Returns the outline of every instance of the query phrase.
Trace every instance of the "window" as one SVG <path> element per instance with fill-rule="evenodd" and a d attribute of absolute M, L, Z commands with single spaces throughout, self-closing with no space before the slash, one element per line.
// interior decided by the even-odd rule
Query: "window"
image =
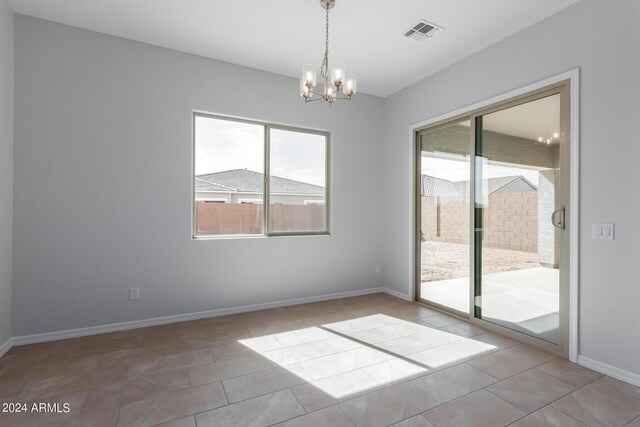
<path fill-rule="evenodd" d="M 328 175 L 329 134 L 324 132 L 289 127 L 194 113 L 194 237 L 228 236 L 233 235 L 285 235 L 328 234 Z"/>

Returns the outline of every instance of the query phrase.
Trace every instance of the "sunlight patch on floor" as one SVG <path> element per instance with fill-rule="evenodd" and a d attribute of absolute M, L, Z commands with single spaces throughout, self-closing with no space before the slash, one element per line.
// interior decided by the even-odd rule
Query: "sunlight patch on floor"
<path fill-rule="evenodd" d="M 280 367 L 288 370 L 334 398 L 342 398 L 411 378 L 423 375 L 434 369 L 459 362 L 495 350 L 497 346 L 382 314 L 376 314 L 345 321 L 242 340 L 238 341 Z"/>

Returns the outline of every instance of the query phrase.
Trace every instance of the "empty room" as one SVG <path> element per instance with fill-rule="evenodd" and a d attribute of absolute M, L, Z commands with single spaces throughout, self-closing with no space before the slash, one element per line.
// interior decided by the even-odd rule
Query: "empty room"
<path fill-rule="evenodd" d="M 640 269 L 640 227 L 630 225 L 640 214 L 640 129 L 634 130 L 640 119 L 640 3 L 636 0 L 277 0 L 0 0 L 0 426 L 177 427 L 231 426 L 368 427 L 640 427 Z"/>

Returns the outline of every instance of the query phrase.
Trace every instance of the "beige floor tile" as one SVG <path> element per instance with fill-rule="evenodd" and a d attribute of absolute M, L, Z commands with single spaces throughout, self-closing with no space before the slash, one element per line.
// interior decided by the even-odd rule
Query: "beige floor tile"
<path fill-rule="evenodd" d="M 134 347 L 140 347 L 149 346 L 159 343 L 157 342 L 178 341 L 188 339 L 200 339 L 204 338 L 204 333 L 201 331 L 186 330 L 186 331 L 177 330 L 163 331 L 161 330 L 156 332 L 147 332 L 135 337 L 134 342 Z M 166 328 L 172 325 L 164 325 Z"/>
<path fill-rule="evenodd" d="M 604 376 L 595 382 L 596 383 L 609 388 L 613 389 L 614 392 L 618 393 L 622 393 L 631 397 L 638 399 L 640 399 L 640 387 L 637 387 L 630 384 L 613 378 L 608 376 Z"/>
<path fill-rule="evenodd" d="M 422 332 L 397 339 L 391 340 L 376 344 L 377 346 L 397 354 L 404 355 L 412 354 L 432 348 L 458 341 L 464 339 L 459 335 L 437 329 L 425 327 L 422 327 Z"/>
<path fill-rule="evenodd" d="M 35 364 L 44 362 L 48 358 L 52 351 L 52 349 L 36 349 L 30 350 L 24 350 L 20 352 L 9 352 L 0 358 L 0 371 L 7 370 L 19 366 Z"/>
<path fill-rule="evenodd" d="M 230 403 L 237 402 L 262 395 L 303 384 L 311 379 L 297 363 L 286 367 L 278 367 L 222 381 Z"/>
<path fill-rule="evenodd" d="M 473 338 L 461 338 L 461 339 L 417 353 L 411 354 L 406 357 L 417 362 L 429 369 L 440 369 L 466 361 L 495 351 L 496 347 L 493 345 L 477 341 Z"/>
<path fill-rule="evenodd" d="M 499 379 L 504 379 L 512 376 L 539 365 L 543 362 L 539 360 L 531 358 L 523 353 L 518 352 L 511 349 L 506 349 L 473 359 L 467 362 L 476 368 L 481 370 Z"/>
<path fill-rule="evenodd" d="M 626 426 L 624 427 L 640 427 L 640 417 L 638 417 Z"/>
<path fill-rule="evenodd" d="M 310 327 L 277 334 L 273 336 L 282 344 L 282 347 L 288 347 L 307 343 L 335 338 L 340 336 L 318 327 Z"/>
<path fill-rule="evenodd" d="M 575 387 L 547 375 L 539 371 L 532 369 L 495 384 L 486 389 L 499 397 L 526 412 L 531 413 L 564 396 L 575 390 Z"/>
<path fill-rule="evenodd" d="M 249 338 L 251 335 L 248 328 L 251 324 L 246 322 L 237 321 L 235 322 L 221 323 L 201 328 L 203 337 L 207 339 L 215 339 L 222 342 L 226 340 L 233 339 Z"/>
<path fill-rule="evenodd" d="M 190 387 L 189 379 L 185 370 L 167 373 L 143 376 L 126 382 L 109 385 L 90 389 L 84 404 L 83 412 L 92 411 L 99 408 L 119 406 L 142 400 L 146 400 L 181 390 L 186 389 Z"/>
<path fill-rule="evenodd" d="M 10 398 L 16 396 L 23 390 L 27 383 L 27 380 L 16 380 L 18 379 L 11 380 L 7 380 L 3 381 L 1 374 L 0 377 L 0 399 Z M 5 400 L 0 400 L 1 401 Z"/>
<path fill-rule="evenodd" d="M 235 343 L 240 340 L 252 338 L 251 334 L 247 331 L 243 333 L 227 332 L 220 333 L 219 335 L 200 338 L 187 338 L 182 341 L 185 348 L 189 350 L 206 349 L 213 346 L 231 343 Z"/>
<path fill-rule="evenodd" d="M 422 376 L 428 373 L 429 370 L 417 364 L 403 359 L 395 358 L 394 359 L 368 366 L 362 369 L 379 383 L 382 384 L 392 384 L 401 381 L 405 381 Z"/>
<path fill-rule="evenodd" d="M 262 356 L 249 356 L 245 357 L 237 358 L 194 367 L 188 369 L 189 379 L 192 386 L 197 386 L 205 384 L 224 380 L 257 372 L 273 368 L 275 365 L 269 360 Z"/>
<path fill-rule="evenodd" d="M 150 357 L 159 355 L 158 353 L 152 352 L 149 348 L 141 347 L 124 349 L 108 353 L 100 362 L 99 367 L 102 368 L 114 368 L 119 367 L 128 369 L 131 362 L 137 360 L 145 359 Z"/>
<path fill-rule="evenodd" d="M 338 352 L 342 352 L 365 346 L 365 345 L 354 340 L 338 336 L 327 340 Z"/>
<path fill-rule="evenodd" d="M 553 407 L 593 427 L 608 426 L 623 426 L 625 425 L 640 415 L 640 399 L 632 397 L 611 387 L 596 382 L 588 385 L 557 401 L 551 404 Z"/>
<path fill-rule="evenodd" d="M 486 330 L 474 331 L 469 328 L 466 328 L 467 324 L 463 322 L 463 323 L 456 324 L 449 326 L 439 328 L 441 331 L 468 338 L 478 335 L 486 333 Z"/>
<path fill-rule="evenodd" d="M 392 425 L 391 427 L 435 427 L 423 417 L 420 415 L 415 416 Z"/>
<path fill-rule="evenodd" d="M 97 355 L 51 362 L 47 362 L 31 365 L 21 365 L 5 372 L 0 380 L 5 382 L 33 381 L 48 378 L 52 376 L 59 376 L 84 372 L 91 372 L 98 368 L 105 355 Z"/>
<path fill-rule="evenodd" d="M 340 352 L 326 340 L 319 340 L 295 345 L 262 353 L 263 357 L 273 362 L 278 365 L 283 366 L 318 358 Z"/>
<path fill-rule="evenodd" d="M 464 363 L 427 375 L 412 381 L 415 384 L 443 403 L 447 402 L 470 393 L 479 389 L 495 383 L 497 379 L 465 363 Z"/>
<path fill-rule="evenodd" d="M 428 328 L 414 323 L 402 321 L 398 323 L 386 326 L 350 333 L 349 336 L 361 341 L 372 344 L 391 340 L 407 336 L 421 333 L 426 331 Z"/>
<path fill-rule="evenodd" d="M 330 324 L 323 325 L 328 329 L 347 335 L 351 333 L 387 326 L 402 322 L 404 321 L 390 316 L 379 314 L 371 315 Z"/>
<path fill-rule="evenodd" d="M 494 333 L 489 332 L 484 334 L 476 335 L 472 338 L 473 340 L 484 343 L 489 344 L 499 349 L 509 348 L 514 346 L 520 344 L 520 343 L 516 341 L 505 336 Z"/>
<path fill-rule="evenodd" d="M 293 393 L 303 406 L 307 412 L 311 412 L 337 404 L 341 402 L 381 388 L 381 384 L 365 372 L 364 369 L 358 369 L 297 386 L 291 389 Z"/>
<path fill-rule="evenodd" d="M 29 400 L 33 401 L 38 399 L 69 394 L 80 391 L 85 391 L 95 387 L 111 384 L 121 383 L 125 381 L 126 370 L 122 368 L 111 368 L 107 369 L 101 369 L 91 372 L 82 373 L 51 377 L 45 379 L 29 382 L 18 396 L 17 398 L 21 401 Z"/>
<path fill-rule="evenodd" d="M 392 355 L 367 347 L 356 348 L 356 349 L 314 359 L 299 363 L 309 375 L 315 380 L 336 375 L 345 372 L 375 364 L 388 360 L 393 359 Z"/>
<path fill-rule="evenodd" d="M 59 421 L 80 415 L 87 392 L 83 391 L 66 395 L 41 399 L 34 401 L 20 402 L 26 404 L 27 408 L 27 413 L 10 413 L 0 412 L 0 425 L 4 427 L 20 426 L 19 427 L 38 425 L 47 422 Z M 49 409 L 44 409 L 32 410 L 34 404 L 38 405 L 45 404 L 49 404 Z M 68 413 L 65 408 L 64 404 L 68 404 Z"/>
<path fill-rule="evenodd" d="M 339 405 L 348 417 L 358 426 L 365 427 L 387 426 L 425 411 L 440 403 L 421 388 L 410 382 L 406 382 L 393 386 L 344 402 Z"/>
<path fill-rule="evenodd" d="M 133 347 L 134 345 L 134 338 L 132 337 L 126 340 L 111 340 L 107 337 L 103 337 L 102 340 L 87 342 L 89 343 L 78 342 L 56 345 L 47 360 L 48 361 L 53 361 L 86 356 L 111 352 Z"/>
<path fill-rule="evenodd" d="M 561 358 L 557 358 L 535 368 L 540 371 L 575 387 L 581 387 L 594 381 L 603 376 L 602 374 L 587 368 L 578 365 Z"/>
<path fill-rule="evenodd" d="M 213 346 L 209 349 L 215 361 L 221 361 L 241 357 L 260 355 L 263 352 L 278 349 L 283 347 L 282 343 L 273 336 L 264 336 L 266 337 L 251 338 L 239 341 L 239 342 Z"/>
<path fill-rule="evenodd" d="M 82 413 L 82 414 L 49 423 L 44 424 L 43 427 L 115 427 L 117 420 L 119 411 L 119 407 L 112 407 L 108 408 L 104 408 L 96 411 L 92 411 L 89 413 Z"/>
<path fill-rule="evenodd" d="M 30 399 L 72 404 L 71 414 L 0 414 L 0 425 L 34 425 L 67 426 L 162 425 L 166 427 L 196 427 L 196 416 L 205 425 L 265 425 L 270 424 L 322 426 L 384 425 L 392 423 L 402 427 L 479 426 L 495 427 L 515 421 L 514 427 L 543 426 L 575 427 L 628 424 L 624 427 L 640 427 L 640 388 L 597 373 L 540 350 L 416 304 L 382 294 L 378 294 L 261 311 L 15 347 L 0 359 L 0 400 Z M 416 409 L 420 405 L 442 403 L 430 410 Z M 353 421 L 339 405 L 351 408 Z M 496 383 L 491 375 L 509 379 Z M 223 383 L 232 402 L 229 406 Z M 569 415 L 583 419 L 584 424 Z"/>
<path fill-rule="evenodd" d="M 195 351 L 187 346 L 182 339 L 174 339 L 172 340 L 159 342 L 139 347 L 134 347 L 115 351 L 104 354 L 99 366 L 102 368 L 113 367 L 128 367 L 133 362 L 137 362 L 145 360 Z"/>
<path fill-rule="evenodd" d="M 272 321 L 259 324 L 249 327 L 249 331 L 253 337 L 259 337 L 273 335 L 281 333 L 303 329 L 307 328 L 307 324 L 301 320 L 283 320 L 279 319 Z"/>
<path fill-rule="evenodd" d="M 196 415 L 196 419 L 198 427 L 205 427 L 210 426 L 223 427 L 227 426 L 232 427 L 244 426 L 259 427 L 264 427 L 290 419 L 305 414 L 304 410 L 292 394 L 290 390 L 283 390 L 278 392 L 255 398 Z"/>
<path fill-rule="evenodd" d="M 173 420 L 216 408 L 226 405 L 227 401 L 221 383 L 214 383 L 199 387 L 182 390 L 151 399 L 144 400 L 128 404 L 121 407 L 117 425 L 131 427 L 150 426 L 156 424 Z"/>
<path fill-rule="evenodd" d="M 462 320 L 448 315 L 441 314 L 427 317 L 423 319 L 421 323 L 438 328 L 459 324 L 463 322 Z"/>
<path fill-rule="evenodd" d="M 153 427 L 196 427 L 195 416 L 189 416 L 187 417 L 179 418 L 179 419 L 171 421 L 165 423 L 157 424 Z"/>
<path fill-rule="evenodd" d="M 421 414 L 436 427 L 503 427 L 527 415 L 522 411 L 492 394 L 484 390 L 480 390 Z"/>
<path fill-rule="evenodd" d="M 555 409 L 549 406 L 548 405 L 511 425 L 511 427 L 587 427 L 586 425 Z"/>
<path fill-rule="evenodd" d="M 276 425 L 276 427 L 318 427 L 322 426 L 341 427 L 353 427 L 354 425 L 338 406 L 333 406 L 305 415 L 304 415 Z"/>
<path fill-rule="evenodd" d="M 34 344 L 18 345 L 14 345 L 3 357 L 11 356 L 17 354 L 25 354 L 29 352 L 38 351 L 46 351 L 51 352 L 53 348 L 57 341 L 49 341 L 47 342 L 38 343 Z"/>
<path fill-rule="evenodd" d="M 535 347 L 524 344 L 519 344 L 510 348 L 518 352 L 523 353 L 532 358 L 537 359 L 543 362 L 547 362 L 557 358 L 558 356 L 544 351 Z"/>
<path fill-rule="evenodd" d="M 173 354 L 166 356 L 160 356 L 131 362 L 127 374 L 127 379 L 132 379 L 144 375 L 155 374 L 169 372 L 214 362 L 208 349 L 202 349 L 189 352 Z"/>
<path fill-rule="evenodd" d="M 431 341 L 427 339 L 423 339 L 418 336 L 413 335 L 411 336 L 407 336 L 383 342 L 377 343 L 376 347 L 380 348 L 397 355 L 404 356 L 421 352 L 440 345 L 436 342 Z"/>

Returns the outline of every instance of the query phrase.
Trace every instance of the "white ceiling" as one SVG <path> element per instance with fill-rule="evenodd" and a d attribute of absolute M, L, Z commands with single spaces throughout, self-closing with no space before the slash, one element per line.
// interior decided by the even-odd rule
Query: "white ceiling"
<path fill-rule="evenodd" d="M 540 137 L 547 138 L 560 131 L 560 95 L 554 95 L 524 104 L 498 111 L 484 116 L 483 121 L 483 125 L 484 129 L 528 139 L 536 140 Z"/>
<path fill-rule="evenodd" d="M 320 64 L 324 46 L 324 11 L 319 5 L 319 0 L 13 0 L 6 0 L 15 12 L 70 25 L 289 76 L 299 77 L 303 63 Z M 358 89 L 363 92 L 385 97 L 461 59 L 565 8 L 579 0 L 337 0 L 335 8 L 330 11 L 330 61 L 340 61 L 346 63 L 347 71 L 358 75 Z M 403 37 L 402 33 L 421 18 L 444 27 L 434 38 L 416 41 Z"/>

